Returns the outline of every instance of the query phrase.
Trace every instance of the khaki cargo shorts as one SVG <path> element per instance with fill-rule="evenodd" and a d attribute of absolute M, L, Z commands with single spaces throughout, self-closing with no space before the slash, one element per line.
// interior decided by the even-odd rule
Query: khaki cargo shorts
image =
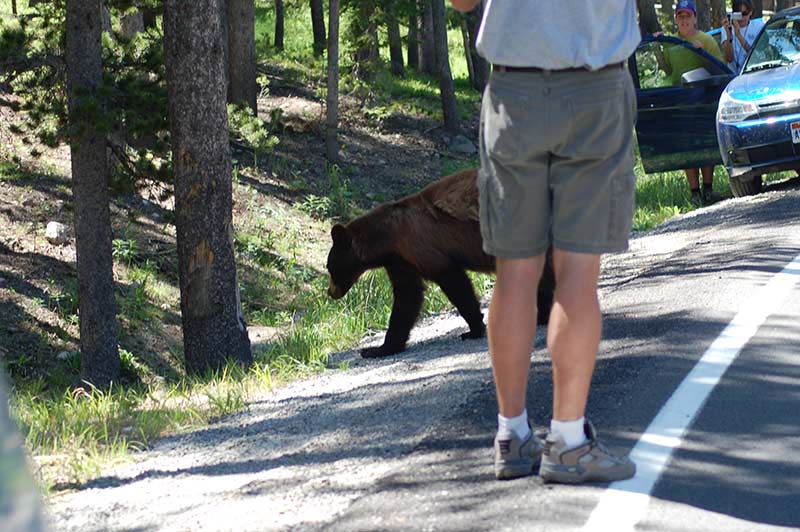
<path fill-rule="evenodd" d="M 565 251 L 595 254 L 623 251 L 627 249 L 633 214 L 635 190 L 633 131 L 636 115 L 635 91 L 628 71 L 620 67 L 595 71 L 493 72 L 483 96 L 480 131 L 481 168 L 478 177 L 480 197 L 480 223 L 484 249 L 488 254 L 505 258 L 523 258 L 541 254 L 550 245 Z"/>

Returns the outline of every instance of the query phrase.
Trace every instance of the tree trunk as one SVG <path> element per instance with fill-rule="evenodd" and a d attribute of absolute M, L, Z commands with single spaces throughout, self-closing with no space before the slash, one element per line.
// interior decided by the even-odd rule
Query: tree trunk
<path fill-rule="evenodd" d="M 419 18 L 416 12 L 414 12 L 409 16 L 407 40 L 407 65 L 409 69 L 419 70 L 420 66 L 419 49 Z"/>
<path fill-rule="evenodd" d="M 432 13 L 436 59 L 442 104 L 445 128 L 448 132 L 455 133 L 460 131 L 458 113 L 452 76 L 449 64 L 449 58 L 447 38 L 446 17 L 444 0 L 432 0 Z"/>
<path fill-rule="evenodd" d="M 145 30 L 157 27 L 157 10 L 153 8 L 144 6 L 142 9 L 143 22 Z"/>
<path fill-rule="evenodd" d="M 351 22 L 351 34 L 356 38 L 356 49 L 355 56 L 356 76 L 360 79 L 364 80 L 371 79 L 375 72 L 379 57 L 377 26 L 375 19 L 375 3 L 370 0 L 358 3 L 356 15 Z"/>
<path fill-rule="evenodd" d="M 711 14 L 710 9 L 709 0 L 695 0 L 695 3 L 697 11 L 697 27 L 702 31 L 708 31 L 711 27 Z"/>
<path fill-rule="evenodd" d="M 435 47 L 431 0 L 420 0 L 422 6 L 421 15 L 420 44 L 420 71 L 426 74 L 433 76 L 437 76 L 436 59 L 436 51 Z"/>
<path fill-rule="evenodd" d="M 226 105 L 226 32 L 224 0 L 199 0 L 192 2 L 165 0 L 164 8 L 165 62 L 167 77 L 175 188 L 175 211 L 185 360 L 188 372 L 198 373 L 221 368 L 228 359 L 250 364 L 252 358 L 248 336 L 241 310 L 234 257 L 232 213 L 232 171 L 229 147 Z"/>
<path fill-rule="evenodd" d="M 329 23 L 327 71 L 326 118 L 326 130 L 325 134 L 326 156 L 329 163 L 335 163 L 339 161 L 338 127 L 339 95 L 338 91 L 339 77 L 339 64 L 338 60 L 339 50 L 339 0 L 330 0 L 329 9 Z"/>
<path fill-rule="evenodd" d="M 391 68 L 391 72 L 396 76 L 403 76 L 405 73 L 402 44 L 398 19 L 396 15 L 396 5 L 394 0 L 385 1 L 384 11 L 386 16 L 387 34 L 389 44 Z"/>
<path fill-rule="evenodd" d="M 313 30 L 313 52 L 315 57 L 321 57 L 325 50 L 326 46 L 326 35 L 324 23 L 324 12 L 322 2 L 322 0 L 310 0 L 310 4 Z"/>
<path fill-rule="evenodd" d="M 467 65 L 469 81 L 471 85 L 473 84 L 475 75 L 473 58 L 470 47 L 469 31 L 465 14 L 459 14 L 459 22 L 465 54 L 465 60 Z"/>
<path fill-rule="evenodd" d="M 120 17 L 120 27 L 122 36 L 128 39 L 133 38 L 138 33 L 144 31 L 145 27 L 143 15 L 141 11 L 131 12 Z"/>
<path fill-rule="evenodd" d="M 482 92 L 488 82 L 490 71 L 490 65 L 477 51 L 476 45 L 478 33 L 481 22 L 484 3 L 480 2 L 479 7 L 463 15 L 465 19 L 469 36 L 469 53 L 473 66 L 473 74 L 471 78 L 471 85 L 477 90 Z"/>
<path fill-rule="evenodd" d="M 726 17 L 726 0 L 711 0 L 711 22 L 712 28 L 718 28 L 722 27 L 724 18 Z"/>
<path fill-rule="evenodd" d="M 106 5 L 103 5 L 101 9 L 102 13 L 102 31 L 110 34 L 113 33 L 113 29 L 110 10 Z"/>
<path fill-rule="evenodd" d="M 102 81 L 101 37 L 102 29 L 102 0 L 72 0 L 67 2 L 66 19 L 66 57 L 70 120 L 73 133 L 70 139 L 77 265 L 81 362 L 81 378 L 100 388 L 105 388 L 118 379 L 120 373 L 114 288 L 106 146 L 104 135 L 95 125 L 102 119 L 96 109 L 101 108 L 98 91 Z"/>
<path fill-rule="evenodd" d="M 639 12 L 639 24 L 641 35 L 649 35 L 662 30 L 659 23 L 655 8 L 654 0 L 637 0 L 637 5 Z"/>
<path fill-rule="evenodd" d="M 275 25 L 274 46 L 277 50 L 282 51 L 284 50 L 284 22 L 285 18 L 283 0 L 275 0 Z"/>
<path fill-rule="evenodd" d="M 227 14 L 228 78 L 227 99 L 228 103 L 246 103 L 255 116 L 257 113 L 257 94 L 256 71 L 255 42 L 255 15 L 254 0 L 227 0 Z"/>
<path fill-rule="evenodd" d="M 12 15 L 15 16 L 18 14 L 17 11 L 17 2 L 16 0 L 12 0 L 11 4 L 12 10 Z"/>

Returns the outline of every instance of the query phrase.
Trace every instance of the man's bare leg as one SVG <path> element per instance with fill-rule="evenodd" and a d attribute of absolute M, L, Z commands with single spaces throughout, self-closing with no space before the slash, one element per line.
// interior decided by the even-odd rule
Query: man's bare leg
<path fill-rule="evenodd" d="M 496 280 L 490 304 L 488 322 L 488 336 L 500 415 L 509 418 L 520 415 L 525 409 L 525 401 L 533 339 L 535 335 L 537 314 L 537 286 L 542 273 L 545 256 L 542 254 L 534 257 L 521 259 L 507 259 L 497 258 L 496 271 Z"/>
<path fill-rule="evenodd" d="M 692 169 L 686 169 L 685 171 L 690 190 L 694 190 L 699 189 L 700 185 L 699 176 L 700 171 L 696 168 Z"/>
<path fill-rule="evenodd" d="M 548 348 L 553 364 L 553 416 L 555 420 L 566 421 L 580 419 L 584 414 L 601 334 L 602 325 L 597 293 L 597 286 L 600 267 L 600 255 L 574 253 L 555 249 L 553 258 L 556 281 L 554 301 L 548 326 Z"/>

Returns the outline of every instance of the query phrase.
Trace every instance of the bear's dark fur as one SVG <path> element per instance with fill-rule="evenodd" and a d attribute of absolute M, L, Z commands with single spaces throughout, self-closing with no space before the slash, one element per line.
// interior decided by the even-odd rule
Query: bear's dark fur
<path fill-rule="evenodd" d="M 383 345 L 362 350 L 362 357 L 380 357 L 402 352 L 422 305 L 426 279 L 437 283 L 471 328 L 460 336 L 464 339 L 485 337 L 485 328 L 479 303 L 465 270 L 492 272 L 495 267 L 494 258 L 483 251 L 478 215 L 477 169 L 471 169 L 442 178 L 417 193 L 397 201 L 381 205 L 344 226 L 337 224 L 331 230 L 333 245 L 328 255 L 327 266 L 330 275 L 329 294 L 334 299 L 342 298 L 365 271 L 381 267 L 386 269 L 393 288 L 394 299 L 388 328 Z M 539 323 L 546 323 L 552 303 L 554 280 L 549 252 L 548 259 L 538 293 L 538 309 Z"/>

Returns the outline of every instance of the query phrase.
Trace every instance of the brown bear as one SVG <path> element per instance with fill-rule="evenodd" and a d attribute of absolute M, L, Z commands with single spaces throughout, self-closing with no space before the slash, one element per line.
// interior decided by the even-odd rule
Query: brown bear
<path fill-rule="evenodd" d="M 468 324 L 470 331 L 461 335 L 462 339 L 485 337 L 485 328 L 479 303 L 465 270 L 492 272 L 495 267 L 495 258 L 483 252 L 478 213 L 477 169 L 470 169 L 447 176 L 429 185 L 419 192 L 394 202 L 384 204 L 345 225 L 335 224 L 331 231 L 333 243 L 327 259 L 327 267 L 330 277 L 328 293 L 334 299 L 342 298 L 365 271 L 381 267 L 386 269 L 393 288 L 393 303 L 387 332 L 382 346 L 363 349 L 361 355 L 368 358 L 391 355 L 405 350 L 407 340 L 422 306 L 426 279 L 437 283 Z M 554 278 L 549 252 L 548 259 L 538 291 L 538 315 L 540 324 L 546 323 L 552 303 Z"/>

